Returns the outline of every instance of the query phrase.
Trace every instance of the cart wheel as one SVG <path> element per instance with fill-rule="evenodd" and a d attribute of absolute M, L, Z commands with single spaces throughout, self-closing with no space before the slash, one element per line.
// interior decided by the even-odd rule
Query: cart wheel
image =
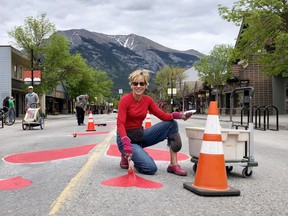
<path fill-rule="evenodd" d="M 195 174 L 197 170 L 197 164 L 196 162 L 193 166 L 193 170 Z"/>
<path fill-rule="evenodd" d="M 242 176 L 246 178 L 246 177 L 250 177 L 253 173 L 252 169 L 249 173 L 248 167 L 245 167 L 242 171 Z"/>
<path fill-rule="evenodd" d="M 41 122 L 40 127 L 42 131 L 44 128 L 44 119 L 42 117 L 40 121 Z"/>
<path fill-rule="evenodd" d="M 25 125 L 22 121 L 22 129 L 25 130 L 27 129 L 27 125 Z"/>
<path fill-rule="evenodd" d="M 226 171 L 227 173 L 231 173 L 233 169 L 233 166 L 226 166 Z"/>

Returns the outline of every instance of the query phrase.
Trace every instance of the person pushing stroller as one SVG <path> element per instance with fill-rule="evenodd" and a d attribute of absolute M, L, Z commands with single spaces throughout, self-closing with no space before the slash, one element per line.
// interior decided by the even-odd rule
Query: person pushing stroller
<path fill-rule="evenodd" d="M 26 110 L 28 110 L 30 108 L 36 108 L 37 106 L 38 103 L 39 105 L 39 98 L 37 93 L 33 92 L 33 86 L 29 86 L 28 88 L 28 92 L 25 97 Z"/>

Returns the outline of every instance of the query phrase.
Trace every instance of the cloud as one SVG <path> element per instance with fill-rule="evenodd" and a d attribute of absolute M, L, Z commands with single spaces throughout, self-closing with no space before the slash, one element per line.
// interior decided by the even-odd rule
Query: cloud
<path fill-rule="evenodd" d="M 6 33 L 11 30 L 16 26 L 23 25 L 26 17 L 30 16 L 35 17 L 40 15 L 46 13 L 48 19 L 55 24 L 58 30 L 81 29 L 112 35 L 119 34 L 128 34 L 133 33 L 150 39 L 167 47 L 182 50 L 194 49 L 206 54 L 213 49 L 214 45 L 219 44 L 234 44 L 238 33 L 238 27 L 222 19 L 218 13 L 218 3 L 227 6 L 232 6 L 231 0 L 203 0 L 199 1 L 185 0 L 126 0 L 117 1 L 115 0 L 53 0 L 48 1 L 26 0 L 1 0 L 0 29 L 2 33 L 0 36 L 0 44 L 9 44 L 11 40 Z"/>

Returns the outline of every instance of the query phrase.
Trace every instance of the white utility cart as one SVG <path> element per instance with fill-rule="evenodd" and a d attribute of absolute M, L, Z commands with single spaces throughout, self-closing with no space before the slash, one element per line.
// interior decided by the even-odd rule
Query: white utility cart
<path fill-rule="evenodd" d="M 230 101 L 230 122 L 231 128 L 222 128 L 221 131 L 223 146 L 224 155 L 227 174 L 233 170 L 233 166 L 239 166 L 244 167 L 242 173 L 242 177 L 248 177 L 252 175 L 252 167 L 258 166 L 258 163 L 254 159 L 254 136 L 253 131 L 254 127 L 252 121 L 252 98 L 255 90 L 251 87 L 245 87 L 241 88 L 237 88 L 231 92 Z M 241 92 L 245 91 L 249 92 L 249 111 L 250 121 L 248 122 L 248 126 L 243 129 L 238 129 L 240 125 L 236 125 L 232 120 L 233 107 L 235 94 L 240 91 Z M 186 134 L 188 138 L 189 144 L 189 151 L 191 158 L 191 162 L 194 163 L 193 167 L 193 171 L 196 172 L 198 160 L 201 149 L 203 134 L 206 128 L 200 127 L 186 127 Z"/>

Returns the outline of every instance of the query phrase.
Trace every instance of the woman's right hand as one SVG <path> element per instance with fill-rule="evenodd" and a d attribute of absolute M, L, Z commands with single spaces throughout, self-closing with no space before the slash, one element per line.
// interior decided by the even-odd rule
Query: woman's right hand
<path fill-rule="evenodd" d="M 121 138 L 122 144 L 123 144 L 124 154 L 127 160 L 128 159 L 130 158 L 131 159 L 133 151 L 131 144 L 131 139 L 130 141 L 129 137 L 125 136 Z"/>

